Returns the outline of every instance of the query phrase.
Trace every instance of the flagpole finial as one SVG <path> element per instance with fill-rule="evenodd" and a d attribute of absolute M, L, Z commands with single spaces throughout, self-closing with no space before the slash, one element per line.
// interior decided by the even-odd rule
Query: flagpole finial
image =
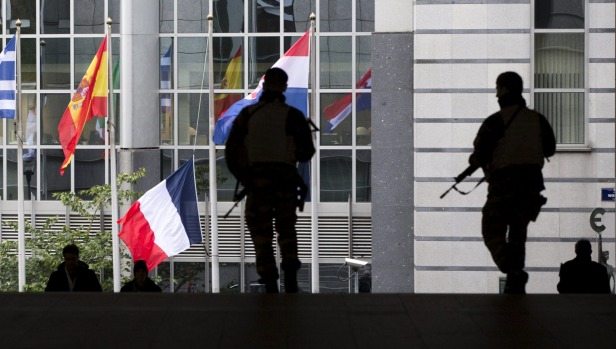
<path fill-rule="evenodd" d="M 106 23 L 107 25 L 111 25 L 112 24 L 112 20 L 111 17 L 107 17 Z"/>
<path fill-rule="evenodd" d="M 310 17 L 309 17 L 311 21 L 312 21 L 316 20 L 316 16 L 314 12 L 313 11 L 310 15 Z"/>
<path fill-rule="evenodd" d="M 20 19 L 17 19 L 15 23 L 17 28 L 21 27 L 22 22 L 21 21 Z"/>
<path fill-rule="evenodd" d="M 214 16 L 210 13 L 209 15 L 208 13 L 207 19 L 208 21 L 212 21 L 214 18 Z"/>

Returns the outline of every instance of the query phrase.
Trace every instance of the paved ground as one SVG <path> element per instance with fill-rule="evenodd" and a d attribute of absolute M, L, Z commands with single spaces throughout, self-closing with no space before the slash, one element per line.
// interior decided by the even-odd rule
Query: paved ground
<path fill-rule="evenodd" d="M 369 295 L 288 295 L 136 294 L 22 294 L 0 293 L 0 348 L 310 348 L 593 348 L 616 348 L 616 297 L 612 295 L 591 296 L 533 295 L 518 296 L 502 295 L 373 294 Z"/>

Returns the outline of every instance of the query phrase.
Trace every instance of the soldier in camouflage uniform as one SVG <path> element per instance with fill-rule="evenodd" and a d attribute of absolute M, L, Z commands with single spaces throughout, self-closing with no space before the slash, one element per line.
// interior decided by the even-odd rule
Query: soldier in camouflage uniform
<path fill-rule="evenodd" d="M 288 75 L 281 68 L 271 68 L 265 74 L 262 94 L 258 103 L 244 108 L 235 120 L 226 144 L 225 156 L 229 169 L 236 178 L 247 190 L 246 215 L 247 224 L 255 247 L 257 270 L 261 283 L 265 284 L 267 293 L 278 293 L 277 281 L 279 277 L 272 246 L 274 221 L 282 258 L 281 268 L 284 272 L 285 290 L 288 294 L 298 292 L 297 273 L 301 265 L 297 250 L 297 236 L 295 226 L 297 218 L 296 211 L 298 204 L 298 190 L 304 183 L 297 170 L 297 162 L 308 162 L 315 153 L 310 127 L 303 113 L 297 109 L 286 104 L 283 92 L 287 89 Z"/>
<path fill-rule="evenodd" d="M 554 132 L 544 116 L 526 107 L 526 103 L 522 96 L 523 84 L 521 77 L 515 72 L 506 72 L 499 75 L 496 82 L 497 97 L 501 110 L 487 118 L 482 124 L 474 141 L 474 151 L 469 160 L 471 166 L 482 168 L 488 185 L 488 197 L 482 211 L 482 234 L 486 245 L 499 269 L 508 276 L 504 293 L 525 293 L 525 285 L 528 280 L 528 274 L 524 271 L 525 251 L 528 224 L 536 219 L 541 207 L 547 200 L 539 193 L 545 189 L 542 173 L 545 158 L 554 155 L 556 146 Z"/>

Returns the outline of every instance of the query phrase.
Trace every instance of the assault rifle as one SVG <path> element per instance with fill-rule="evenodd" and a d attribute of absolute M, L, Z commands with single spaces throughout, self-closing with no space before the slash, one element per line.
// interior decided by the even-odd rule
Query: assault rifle
<path fill-rule="evenodd" d="M 462 172 L 458 175 L 459 176 L 454 177 L 455 183 L 439 197 L 441 199 L 447 195 L 452 189 L 463 195 L 467 195 L 471 192 L 485 180 L 485 177 L 481 178 L 474 188 L 467 192 L 462 191 L 457 188 L 456 185 L 461 182 L 465 180 L 468 176 L 472 175 L 478 168 L 477 166 L 470 165 Z"/>

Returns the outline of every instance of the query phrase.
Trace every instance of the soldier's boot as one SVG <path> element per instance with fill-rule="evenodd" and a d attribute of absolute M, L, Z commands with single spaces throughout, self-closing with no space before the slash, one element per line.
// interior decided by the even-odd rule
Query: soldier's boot
<path fill-rule="evenodd" d="M 285 293 L 298 293 L 299 289 L 298 290 L 297 275 L 296 271 L 290 272 L 286 272 L 286 270 L 284 275 L 285 289 Z"/>
<path fill-rule="evenodd" d="M 528 273 L 522 270 L 514 270 L 514 271 L 507 273 L 507 278 L 504 290 L 504 294 L 525 294 L 525 286 L 528 280 Z"/>

